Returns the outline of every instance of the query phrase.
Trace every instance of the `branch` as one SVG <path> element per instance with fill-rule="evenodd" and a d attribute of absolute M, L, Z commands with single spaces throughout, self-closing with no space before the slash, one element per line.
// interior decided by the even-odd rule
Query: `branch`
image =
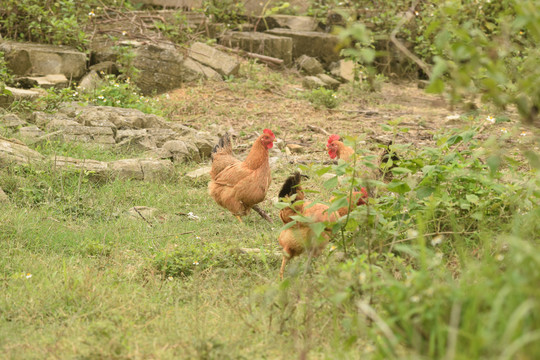
<path fill-rule="evenodd" d="M 431 67 L 424 62 L 409 50 L 396 38 L 396 35 L 404 24 L 414 17 L 414 10 L 418 4 L 420 0 L 415 0 L 399 22 L 390 35 L 390 39 L 398 49 L 413 61 L 431 78 Z"/>
<path fill-rule="evenodd" d="M 254 205 L 252 208 L 253 210 L 259 214 L 262 218 L 271 223 L 273 223 L 272 219 L 270 218 L 268 214 L 258 207 L 258 205 Z"/>

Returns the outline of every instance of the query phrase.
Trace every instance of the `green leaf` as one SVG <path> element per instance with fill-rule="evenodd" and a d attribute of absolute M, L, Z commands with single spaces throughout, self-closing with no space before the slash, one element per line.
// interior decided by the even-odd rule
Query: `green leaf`
<path fill-rule="evenodd" d="M 392 131 L 392 127 L 388 126 L 390 125 L 384 124 L 382 124 L 380 125 L 383 130 L 386 131 Z"/>
<path fill-rule="evenodd" d="M 284 225 L 279 229 L 278 228 L 278 232 L 280 232 L 281 234 L 281 232 L 290 228 L 296 225 L 297 223 L 297 221 L 292 221 Z"/>
<path fill-rule="evenodd" d="M 320 169 L 319 169 L 315 172 L 317 176 L 321 176 L 325 174 L 326 173 L 331 170 L 331 166 L 326 166 L 328 167 L 324 167 Z"/>
<path fill-rule="evenodd" d="M 426 92 L 429 93 L 438 94 L 443 92 L 444 90 L 444 83 L 442 79 L 438 78 L 438 79 L 433 80 L 426 89 Z"/>
<path fill-rule="evenodd" d="M 477 204 L 479 203 L 479 197 L 476 195 L 472 194 L 468 194 L 467 196 L 466 194 L 466 198 L 470 203 Z"/>
<path fill-rule="evenodd" d="M 325 229 L 326 227 L 325 223 L 321 222 L 317 222 L 309 224 L 309 226 L 314 233 L 317 238 L 319 238 Z"/>
<path fill-rule="evenodd" d="M 339 177 L 335 176 L 324 182 L 323 186 L 327 189 L 330 190 L 335 189 L 338 185 L 338 178 Z"/>
<path fill-rule="evenodd" d="M 337 199 L 336 199 L 333 201 L 327 211 L 328 214 L 331 214 L 339 209 L 343 207 L 348 207 L 349 203 L 348 205 L 347 197 L 345 196 L 342 197 Z"/>
<path fill-rule="evenodd" d="M 411 190 L 408 184 L 402 181 L 397 180 L 393 179 L 390 183 L 387 184 L 387 188 L 389 191 L 401 194 L 408 192 Z"/>
<path fill-rule="evenodd" d="M 393 173 L 397 175 L 405 174 L 413 172 L 410 169 L 401 167 L 396 167 L 391 169 L 392 173 Z"/>
<path fill-rule="evenodd" d="M 429 196 L 433 194 L 435 190 L 435 188 L 426 186 L 424 186 L 417 189 L 416 190 L 416 194 L 419 200 Z"/>

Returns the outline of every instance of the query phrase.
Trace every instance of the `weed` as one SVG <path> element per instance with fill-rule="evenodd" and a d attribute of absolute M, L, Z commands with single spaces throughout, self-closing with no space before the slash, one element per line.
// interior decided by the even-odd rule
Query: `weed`
<path fill-rule="evenodd" d="M 322 107 L 330 109 L 336 108 L 339 104 L 339 99 L 336 93 L 332 90 L 321 87 L 322 88 L 315 89 L 309 92 L 304 95 L 306 99 L 312 103 L 317 110 Z"/>

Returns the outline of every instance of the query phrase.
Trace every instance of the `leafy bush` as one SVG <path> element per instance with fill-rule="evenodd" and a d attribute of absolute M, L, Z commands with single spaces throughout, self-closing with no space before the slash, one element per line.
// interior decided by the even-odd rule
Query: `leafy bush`
<path fill-rule="evenodd" d="M 86 26 L 92 21 L 97 12 L 104 7 L 111 7 L 116 6 L 116 1 L 112 0 L 101 1 L 97 0 L 86 1 L 62 0 L 4 0 L 0 9 L 0 33 L 3 38 L 43 43 L 69 45 L 84 49 L 87 42 Z M 129 2 L 122 2 L 122 6 L 129 6 Z"/>
<path fill-rule="evenodd" d="M 330 109 L 336 108 L 339 104 L 339 100 L 337 94 L 333 90 L 320 87 L 322 88 L 315 89 L 305 94 L 305 98 L 313 104 L 315 108 L 324 107 Z"/>

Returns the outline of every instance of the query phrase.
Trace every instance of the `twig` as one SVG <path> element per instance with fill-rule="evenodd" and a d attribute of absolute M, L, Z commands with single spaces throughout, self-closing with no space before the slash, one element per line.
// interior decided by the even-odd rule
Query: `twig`
<path fill-rule="evenodd" d="M 255 205 L 251 208 L 256 212 L 264 219 L 271 223 L 273 223 L 273 221 L 269 216 L 268 214 L 258 207 L 258 205 Z"/>
<path fill-rule="evenodd" d="M 320 133 L 324 135 L 325 135 L 329 136 L 330 134 L 329 132 L 324 129 L 324 128 L 308 124 L 307 127 L 309 130 Z"/>
<path fill-rule="evenodd" d="M 403 25 L 409 21 L 414 17 L 414 10 L 418 4 L 420 0 L 415 0 L 394 29 L 390 35 L 390 39 L 395 46 L 403 53 L 412 60 L 431 78 L 431 68 L 419 58 L 404 46 L 396 37 L 397 34 Z"/>
<path fill-rule="evenodd" d="M 142 219 L 151 227 L 153 227 L 153 224 L 149 222 L 135 206 L 133 208 Z"/>

